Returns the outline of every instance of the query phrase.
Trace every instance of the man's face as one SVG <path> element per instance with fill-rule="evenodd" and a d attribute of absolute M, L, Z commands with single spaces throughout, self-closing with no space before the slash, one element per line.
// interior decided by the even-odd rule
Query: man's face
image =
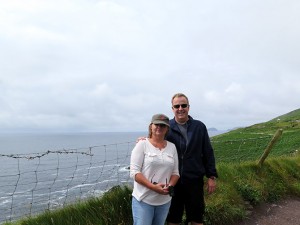
<path fill-rule="evenodd" d="M 187 99 L 184 97 L 175 97 L 172 102 L 172 109 L 175 116 L 175 120 L 180 123 L 185 123 L 188 119 L 189 106 L 188 103 Z"/>

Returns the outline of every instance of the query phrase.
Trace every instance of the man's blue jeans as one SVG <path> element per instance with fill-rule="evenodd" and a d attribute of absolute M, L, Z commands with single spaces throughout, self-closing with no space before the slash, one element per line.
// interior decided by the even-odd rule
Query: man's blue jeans
<path fill-rule="evenodd" d="M 164 225 L 169 209 L 171 202 L 171 201 L 165 204 L 156 206 L 147 204 L 142 201 L 137 201 L 133 196 L 132 201 L 132 211 L 133 215 L 134 225 Z"/>

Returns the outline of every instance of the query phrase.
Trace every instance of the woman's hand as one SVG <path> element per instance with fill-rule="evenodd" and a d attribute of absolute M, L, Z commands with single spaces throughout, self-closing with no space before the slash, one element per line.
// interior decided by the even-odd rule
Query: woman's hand
<path fill-rule="evenodd" d="M 160 194 L 164 195 L 168 195 L 169 193 L 168 186 L 165 185 L 167 184 L 161 183 L 156 183 L 158 184 L 153 184 L 152 188 L 150 189 Z"/>

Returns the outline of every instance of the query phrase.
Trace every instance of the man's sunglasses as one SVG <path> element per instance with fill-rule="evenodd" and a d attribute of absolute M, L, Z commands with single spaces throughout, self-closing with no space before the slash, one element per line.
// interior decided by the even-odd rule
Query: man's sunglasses
<path fill-rule="evenodd" d="M 188 104 L 180 104 L 176 105 L 173 105 L 173 108 L 178 109 L 179 109 L 181 105 L 182 108 L 184 108 L 188 107 Z"/>

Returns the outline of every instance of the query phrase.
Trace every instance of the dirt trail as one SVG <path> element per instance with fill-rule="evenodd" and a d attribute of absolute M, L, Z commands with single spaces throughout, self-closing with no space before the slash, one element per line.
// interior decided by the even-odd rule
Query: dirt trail
<path fill-rule="evenodd" d="M 275 203 L 265 203 L 258 206 L 253 209 L 251 214 L 248 219 L 234 225 L 300 225 L 300 198 L 294 197 L 290 198 L 290 197 Z"/>

